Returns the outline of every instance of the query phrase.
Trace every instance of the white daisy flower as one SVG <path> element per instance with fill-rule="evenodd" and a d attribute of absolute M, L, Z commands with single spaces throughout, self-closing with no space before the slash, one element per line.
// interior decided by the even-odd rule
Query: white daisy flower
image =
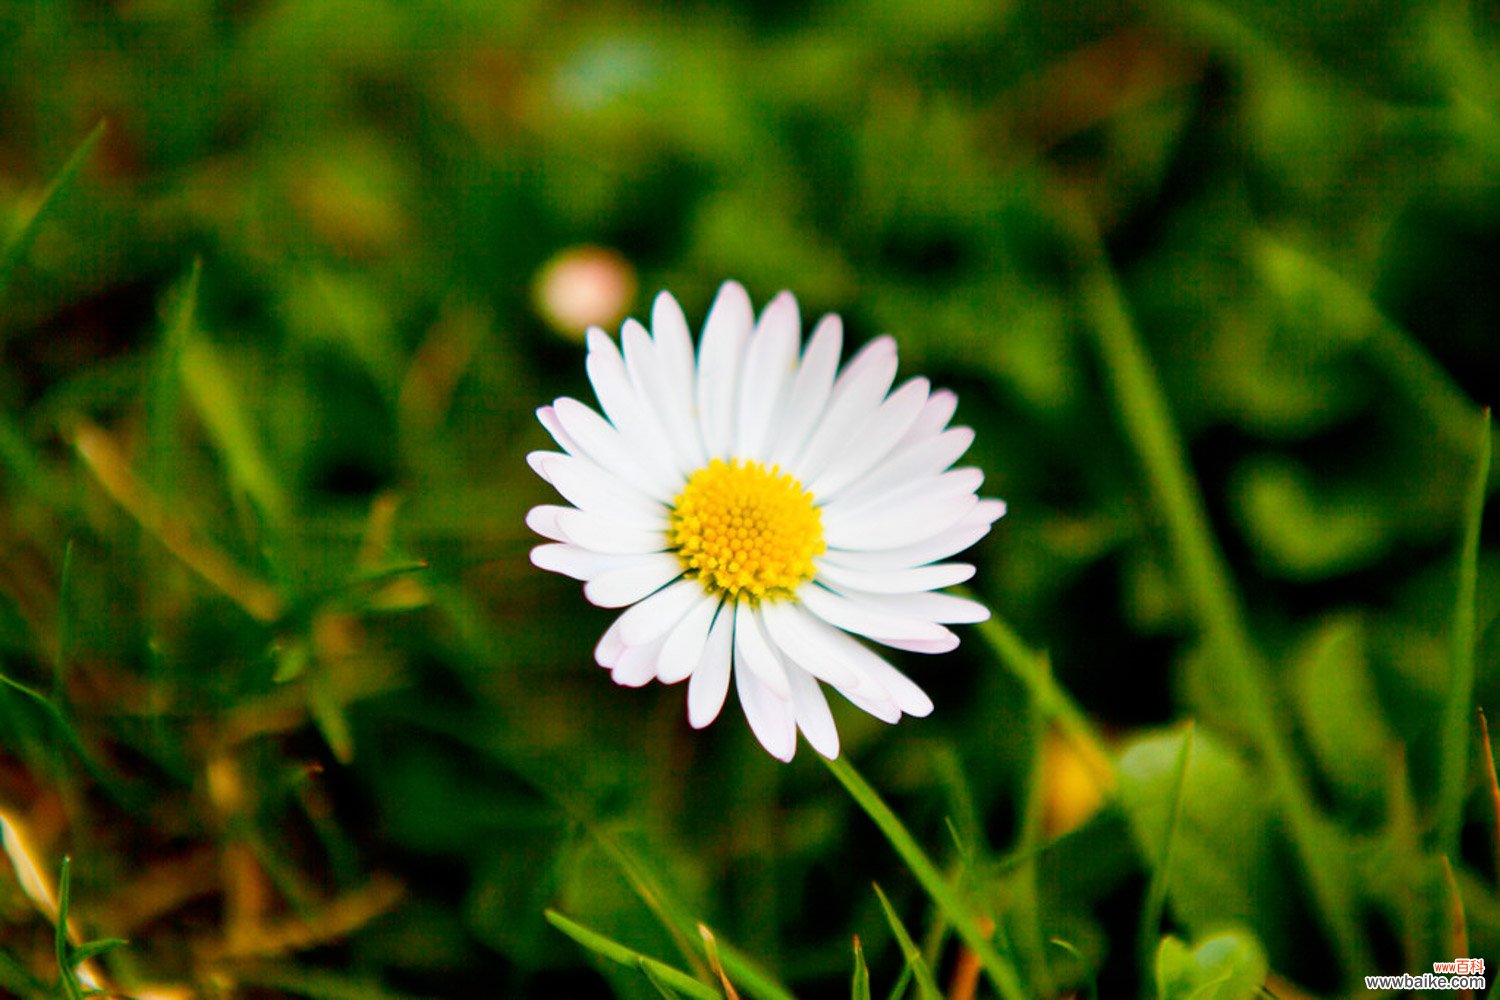
<path fill-rule="evenodd" d="M 597 326 L 588 332 L 587 371 L 604 414 L 567 397 L 537 413 L 563 452 L 532 452 L 528 462 L 571 506 L 534 507 L 526 523 L 550 542 L 531 551 L 534 565 L 585 581 L 584 595 L 598 607 L 625 608 L 597 643 L 596 658 L 622 686 L 688 681 L 688 719 L 698 729 L 719 715 L 732 678 L 746 717 L 757 740 L 778 759 L 792 759 L 799 729 L 818 753 L 836 758 L 840 741 L 820 682 L 886 723 L 931 713 L 933 703 L 920 688 L 861 640 L 921 653 L 945 653 L 960 642 L 946 624 L 983 621 L 989 613 L 980 603 L 937 591 L 971 578 L 974 566 L 943 561 L 981 539 L 1005 510 L 1004 502 L 976 496 L 983 474 L 976 468 L 950 468 L 974 439 L 970 428 L 948 427 L 957 398 L 916 377 L 890 393 L 897 368 L 896 342 L 887 335 L 868 344 L 839 372 L 843 328 L 837 315 L 823 318 L 800 354 L 801 322 L 795 297 L 783 291 L 755 318 L 745 289 L 727 281 L 710 310 L 696 359 L 685 315 L 669 293 L 655 299 L 651 332 L 632 319 L 622 327 L 623 354 Z"/>

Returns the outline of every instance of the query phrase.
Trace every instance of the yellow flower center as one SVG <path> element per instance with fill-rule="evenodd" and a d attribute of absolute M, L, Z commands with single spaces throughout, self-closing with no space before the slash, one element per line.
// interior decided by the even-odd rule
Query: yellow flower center
<path fill-rule="evenodd" d="M 825 551 L 820 513 L 812 496 L 793 476 L 753 461 L 716 459 L 694 473 L 675 500 L 670 520 L 669 541 L 689 577 L 701 580 L 708 593 L 736 598 L 743 594 L 753 599 L 784 599 L 815 574 L 814 557 Z"/>

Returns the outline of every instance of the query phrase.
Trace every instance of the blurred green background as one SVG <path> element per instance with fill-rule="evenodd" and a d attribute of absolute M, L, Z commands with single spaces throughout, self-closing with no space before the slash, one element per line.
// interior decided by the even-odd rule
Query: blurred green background
<path fill-rule="evenodd" d="M 0 674 L 0 805 L 50 880 L 71 854 L 71 914 L 81 936 L 130 939 L 93 963 L 113 989 L 148 996 L 660 996 L 638 970 L 604 962 L 545 923 L 546 907 L 708 980 L 696 920 L 798 996 L 847 996 L 858 934 L 880 997 L 907 967 L 869 882 L 881 883 L 949 995 L 964 998 L 966 955 L 885 840 L 807 747 L 786 767 L 758 749 L 733 704 L 708 732 L 688 730 L 682 689 L 617 690 L 591 661 L 606 621 L 570 582 L 530 567 L 524 511 L 551 496 L 522 458 L 546 441 L 532 410 L 560 394 L 589 398 L 576 320 L 644 316 L 657 289 L 674 291 L 696 328 L 722 279 L 742 280 L 758 304 L 789 287 L 809 320 L 837 310 L 856 341 L 893 332 L 903 368 L 958 390 L 987 487 L 1011 512 L 975 550 L 977 592 L 1051 664 L 1117 754 L 1105 803 L 1016 677 L 972 629 L 956 654 L 903 661 L 938 709 L 894 728 L 840 711 L 845 751 L 1003 937 L 1031 995 L 1151 992 L 1149 904 L 1169 804 L 1178 814 L 1164 928 L 1191 942 L 1231 927 L 1244 954 L 1265 953 L 1278 997 L 1342 992 L 1364 972 L 1422 972 L 1461 946 L 1500 961 L 1494 827 L 1470 720 L 1459 552 L 1481 417 L 1500 386 L 1500 21 L 1493 6 L 1456 0 L 1244 4 L 902 0 L 792 4 L 123 0 L 0 1 L 0 234 L 16 233 L 0 263 Z M 1123 367 L 1096 332 L 1121 303 L 1153 364 L 1263 663 L 1276 735 L 1257 729 L 1180 558 L 1181 520 L 1142 470 L 1142 436 L 1115 404 Z M 43 996 L 58 978 L 51 922 L 0 865 L 0 992 Z M 1500 704 L 1500 555 L 1491 529 L 1478 546 L 1473 702 Z M 1303 773 L 1307 802 L 1284 801 L 1272 743 Z M 1308 844 L 1342 898 L 1343 930 L 1309 876 Z M 1178 775 L 1179 720 L 1198 720 L 1190 765 Z"/>

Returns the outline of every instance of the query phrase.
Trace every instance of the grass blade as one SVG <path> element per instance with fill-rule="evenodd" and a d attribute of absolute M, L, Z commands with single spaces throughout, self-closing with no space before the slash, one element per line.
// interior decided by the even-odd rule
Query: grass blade
<path fill-rule="evenodd" d="M 187 396 L 223 461 L 232 484 L 255 502 L 259 510 L 272 519 L 285 518 L 290 507 L 287 493 L 267 455 L 241 383 L 234 377 L 232 364 L 203 336 L 187 336 L 179 340 L 179 370 Z"/>
<path fill-rule="evenodd" d="M 649 982 L 659 995 L 667 1000 L 679 1000 L 680 995 L 658 977 L 656 973 L 652 971 L 652 967 L 644 962 L 638 962 L 637 968 L 645 979 Z"/>
<path fill-rule="evenodd" d="M 0 252 L 0 301 L 2 301 L 15 271 L 30 249 L 39 231 L 40 225 L 56 202 L 58 196 L 76 177 L 103 135 L 106 125 L 101 121 L 76 148 L 43 192 L 35 209 L 20 225 Z"/>
<path fill-rule="evenodd" d="M 1185 729 L 1174 773 L 1172 798 L 1160 861 L 1150 880 L 1143 911 L 1139 939 L 1139 950 L 1143 979 L 1143 992 L 1147 992 L 1152 981 L 1152 970 L 1159 943 L 1161 924 L 1167 899 L 1171 865 L 1181 818 L 1187 772 L 1191 754 L 1195 726 L 1190 719 Z"/>
<path fill-rule="evenodd" d="M 63 857 L 59 881 L 59 898 L 57 918 L 55 924 L 54 945 L 61 989 L 67 1000 L 83 1000 L 84 993 L 75 971 L 68 935 L 68 925 L 70 901 L 71 857 Z"/>
<path fill-rule="evenodd" d="M 1487 495 L 1491 453 L 1491 414 L 1486 408 L 1481 424 L 1474 478 L 1465 507 L 1465 518 L 1458 563 L 1455 602 L 1451 631 L 1451 676 L 1443 714 L 1437 801 L 1437 849 L 1450 857 L 1458 857 L 1468 766 L 1471 749 L 1471 722 L 1475 673 L 1475 605 L 1478 571 L 1478 556 L 1483 509 Z"/>
<path fill-rule="evenodd" d="M 724 968 L 714 935 L 706 925 L 699 923 L 698 929 L 705 948 L 707 959 L 711 969 L 721 985 L 726 1000 L 741 1000 Z"/>
<path fill-rule="evenodd" d="M 919 996 L 924 1000 L 942 1000 L 942 995 L 935 981 L 931 970 L 914 941 L 911 937 L 880 887 L 876 883 L 873 887 L 894 936 L 917 985 Z"/>
<path fill-rule="evenodd" d="M 1079 212 L 1072 221 L 1081 238 L 1078 250 L 1086 263 L 1080 293 L 1123 428 L 1136 452 L 1156 506 L 1160 510 L 1184 594 L 1206 642 L 1222 668 L 1224 685 L 1268 770 L 1296 852 L 1345 977 L 1369 966 L 1348 888 L 1327 848 L 1327 833 L 1277 711 L 1268 669 L 1252 640 L 1226 564 L 1211 531 L 1205 507 L 1153 366 L 1136 332 L 1113 273 L 1090 221 Z"/>
<path fill-rule="evenodd" d="M 855 934 L 853 941 L 854 970 L 851 982 L 851 1000 L 872 1000 L 870 975 L 859 937 Z"/>
<path fill-rule="evenodd" d="M 1442 856 L 1442 862 L 1446 903 L 1445 951 L 1458 957 L 1471 955 L 1468 927 L 1463 899 L 1456 881 L 1451 863 L 1447 856 Z"/>
<path fill-rule="evenodd" d="M 305 685 L 306 700 L 310 714 L 320 734 L 338 762 L 346 766 L 353 761 L 355 750 L 352 731 L 344 704 L 334 690 L 326 669 L 320 664 L 309 676 Z"/>
<path fill-rule="evenodd" d="M 571 920 L 551 909 L 545 912 L 545 918 L 556 928 L 581 946 L 605 959 L 627 967 L 648 970 L 655 981 L 682 995 L 700 1000 L 721 1000 L 720 993 L 678 969 L 651 958 Z"/>
<path fill-rule="evenodd" d="M 186 395 L 221 458 L 231 483 L 254 501 L 260 510 L 273 518 L 285 517 L 290 505 L 286 490 L 267 455 L 249 408 L 245 404 L 243 387 L 234 375 L 232 366 L 212 342 L 199 333 L 197 307 L 202 270 L 202 259 L 195 259 L 177 294 L 174 312 L 165 337 L 165 357 L 176 363 L 177 385 L 173 385 L 165 371 L 156 390 L 166 396 L 156 408 L 158 421 L 169 420 L 179 386 Z"/>
<path fill-rule="evenodd" d="M 1478 712 L 1481 736 L 1481 748 L 1486 777 L 1486 782 L 1494 825 L 1492 832 L 1494 838 L 1495 866 L 1491 876 L 1500 883 L 1500 777 L 1497 772 L 1485 713 L 1481 708 Z"/>
<path fill-rule="evenodd" d="M 1014 967 L 1002 958 L 988 935 L 984 934 L 970 909 L 898 818 L 844 757 L 823 762 L 881 830 L 903 861 L 979 960 L 993 986 L 1005 1000 L 1023 1000 L 1027 994 Z"/>

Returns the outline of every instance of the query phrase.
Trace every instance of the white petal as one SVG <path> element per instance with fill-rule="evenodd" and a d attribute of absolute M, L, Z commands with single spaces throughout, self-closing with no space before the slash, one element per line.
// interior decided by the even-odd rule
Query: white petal
<path fill-rule="evenodd" d="M 814 677 L 799 667 L 789 667 L 788 674 L 791 685 L 791 702 L 796 723 L 811 745 L 817 752 L 830 759 L 837 758 L 840 749 L 838 733 L 825 697 Z"/>
<path fill-rule="evenodd" d="M 746 348 L 740 385 L 735 453 L 742 458 L 761 459 L 765 457 L 767 438 L 772 426 L 774 416 L 795 374 L 800 335 L 800 318 L 795 298 L 788 292 L 781 292 L 766 306 Z"/>
<path fill-rule="evenodd" d="M 933 392 L 928 398 L 920 414 L 907 433 L 899 443 L 897 447 L 904 447 L 912 442 L 930 437 L 942 431 L 953 417 L 957 404 L 957 396 L 951 390 L 941 389 Z"/>
<path fill-rule="evenodd" d="M 817 677 L 839 688 L 860 689 L 864 687 L 860 673 L 823 643 L 815 618 L 795 604 L 777 602 L 763 602 L 759 611 L 769 639 L 785 657 Z"/>
<path fill-rule="evenodd" d="M 937 640 L 942 638 L 940 627 L 931 622 L 912 618 L 884 614 L 841 594 L 826 589 L 814 583 L 805 585 L 798 590 L 797 597 L 809 611 L 830 625 L 880 641 L 887 639 Z"/>
<path fill-rule="evenodd" d="M 680 395 L 681 383 L 667 372 L 650 335 L 640 323 L 632 319 L 625 322 L 622 332 L 626 368 L 637 394 L 643 405 L 654 410 L 675 456 L 679 468 L 694 469 L 704 464 L 700 438 L 697 429 L 688 422 L 690 400 Z"/>
<path fill-rule="evenodd" d="M 663 644 L 662 638 L 641 646 L 626 647 L 616 661 L 612 671 L 612 678 L 618 685 L 635 688 L 643 686 L 655 678 L 657 661 Z"/>
<path fill-rule="evenodd" d="M 991 616 L 986 606 L 976 601 L 950 594 L 930 592 L 895 594 L 871 593 L 840 588 L 846 597 L 878 613 L 919 619 L 941 623 L 974 623 L 986 620 Z"/>
<path fill-rule="evenodd" d="M 528 453 L 525 457 L 528 464 L 536 474 L 551 485 L 551 474 L 548 469 L 546 461 L 549 457 L 567 457 L 562 453 L 543 450 L 537 450 Z"/>
<path fill-rule="evenodd" d="M 898 366 L 895 341 L 887 336 L 872 341 L 854 357 L 835 383 L 827 407 L 805 448 L 788 462 L 788 467 L 799 480 L 806 482 L 812 473 L 824 468 L 838 452 L 845 448 L 853 435 L 875 411 L 889 389 Z"/>
<path fill-rule="evenodd" d="M 824 514 L 839 518 L 861 519 L 880 515 L 884 512 L 903 507 L 917 509 L 927 505 L 934 506 L 956 497 L 975 494 L 983 483 L 983 471 L 973 467 L 963 467 L 932 476 L 907 482 L 895 487 L 865 496 L 840 498 L 822 504 Z"/>
<path fill-rule="evenodd" d="M 663 291 L 655 299 L 652 315 L 652 331 L 663 366 L 675 393 L 680 395 L 684 403 L 691 407 L 694 388 L 694 358 L 691 334 L 681 307 L 669 293 Z"/>
<path fill-rule="evenodd" d="M 959 427 L 901 446 L 872 467 L 860 478 L 838 493 L 830 494 L 826 499 L 861 503 L 906 484 L 940 475 L 965 453 L 973 441 L 974 433 L 970 428 Z"/>
<path fill-rule="evenodd" d="M 938 654 L 950 652 L 960 645 L 959 637 L 950 630 L 940 627 L 943 631 L 944 635 L 940 639 L 920 640 L 901 640 L 895 639 L 883 640 L 883 644 L 897 649 L 926 654 Z"/>
<path fill-rule="evenodd" d="M 648 454 L 653 464 L 679 474 L 687 472 L 667 444 L 666 431 L 650 400 L 643 400 L 636 391 L 618 349 L 608 335 L 596 327 L 589 330 L 586 370 L 605 414 L 622 436 L 644 454 Z"/>
<path fill-rule="evenodd" d="M 982 499 L 972 516 L 983 523 L 990 524 L 1004 516 L 1007 511 L 1007 505 L 1004 500 L 994 499 Z"/>
<path fill-rule="evenodd" d="M 759 742 L 773 756 L 788 763 L 794 757 L 796 746 L 796 723 L 790 702 L 778 696 L 743 662 L 740 643 L 736 641 L 734 679 L 741 704 L 750 727 Z"/>
<path fill-rule="evenodd" d="M 708 458 L 733 458 L 734 429 L 741 358 L 754 321 L 753 310 L 747 293 L 737 282 L 729 281 L 722 285 L 706 321 L 699 353 L 696 396 L 703 439 Z"/>
<path fill-rule="evenodd" d="M 536 412 L 539 421 L 562 449 L 569 454 L 583 454 L 582 450 L 573 436 L 568 433 L 556 414 L 555 405 L 539 407 Z"/>
<path fill-rule="evenodd" d="M 971 493 L 934 502 L 922 500 L 895 506 L 871 505 L 858 516 L 848 516 L 824 509 L 823 516 L 825 542 L 831 548 L 855 550 L 885 549 L 906 546 L 939 534 L 960 521 L 977 505 L 977 499 Z"/>
<path fill-rule="evenodd" d="M 837 371 L 842 347 L 842 325 L 839 316 L 831 314 L 824 317 L 815 328 L 796 375 L 786 403 L 778 417 L 769 454 L 771 463 L 786 467 L 789 459 L 801 451 L 826 408 Z"/>
<path fill-rule="evenodd" d="M 831 498 L 857 480 L 889 454 L 917 416 L 928 396 L 929 384 L 925 378 L 917 378 L 908 382 L 883 402 L 869 421 L 857 431 L 844 448 L 826 468 L 812 477 L 807 489 L 820 498 Z"/>
<path fill-rule="evenodd" d="M 620 637 L 620 624 L 618 616 L 605 631 L 596 645 L 594 653 L 596 662 L 601 666 L 607 668 L 613 668 L 620 656 L 624 653 L 626 648 Z"/>
<path fill-rule="evenodd" d="M 927 563 L 950 556 L 969 547 L 987 534 L 993 521 L 1003 515 L 1006 506 L 1000 500 L 980 500 L 978 504 L 955 525 L 926 539 L 907 545 L 875 550 L 830 549 L 828 555 L 844 565 L 872 572 L 902 569 Z"/>
<path fill-rule="evenodd" d="M 704 728 L 714 720 L 721 710 L 727 694 L 731 672 L 734 624 L 732 615 L 726 607 L 716 616 L 708 634 L 701 661 L 690 677 L 688 695 L 688 714 L 690 725 L 696 729 Z"/>
<path fill-rule="evenodd" d="M 881 657 L 850 639 L 852 643 L 868 657 L 864 663 L 865 669 L 880 686 L 888 692 L 893 702 L 906 714 L 915 717 L 925 717 L 931 714 L 934 706 L 927 694 L 904 674 Z"/>
<path fill-rule="evenodd" d="M 525 521 L 530 529 L 543 537 L 559 542 L 564 542 L 568 540 L 559 523 L 558 514 L 571 508 L 554 505 L 540 505 L 529 509 Z"/>
<path fill-rule="evenodd" d="M 882 692 L 886 698 L 907 714 L 920 717 L 929 714 L 933 707 L 929 698 L 908 678 L 880 656 L 846 633 L 823 622 L 814 622 L 820 637 L 834 653 L 848 660 L 861 674 L 862 685 L 858 691 L 844 692 L 852 701 L 857 694 L 862 701 L 875 701 L 875 692 Z"/>
<path fill-rule="evenodd" d="M 630 554 L 642 554 L 661 551 L 667 548 L 666 532 L 646 530 L 596 513 L 558 506 L 550 516 L 554 519 L 562 540 L 583 548 L 603 553 Z"/>
<path fill-rule="evenodd" d="M 668 510 L 660 503 L 651 499 L 586 459 L 553 452 L 532 452 L 527 457 L 533 468 L 573 505 L 579 509 L 601 514 L 646 530 L 664 530 L 667 526 Z"/>
<path fill-rule="evenodd" d="M 839 689 L 839 693 L 852 704 L 868 714 L 884 722 L 891 724 L 898 722 L 902 714 L 900 708 L 892 701 L 888 699 L 878 699 L 867 697 L 861 692 Z"/>
<path fill-rule="evenodd" d="M 702 600 L 691 608 L 667 636 L 658 663 L 658 676 L 664 684 L 674 684 L 689 677 L 700 666 L 711 626 L 721 601 L 705 594 Z"/>
<path fill-rule="evenodd" d="M 947 563 L 893 570 L 871 572 L 848 566 L 837 560 L 844 550 L 835 551 L 818 559 L 818 578 L 834 585 L 836 589 L 852 589 L 881 594 L 901 594 L 940 589 L 968 581 L 975 573 L 974 565 L 959 563 Z"/>
<path fill-rule="evenodd" d="M 584 587 L 585 597 L 596 606 L 613 608 L 631 605 L 654 593 L 682 575 L 682 566 L 675 554 L 663 552 L 647 555 L 625 566 L 608 571 L 589 580 Z"/>
<path fill-rule="evenodd" d="M 537 546 L 531 550 L 530 557 L 532 563 L 542 569 L 562 574 L 581 581 L 587 581 L 595 577 L 638 564 L 643 557 L 636 555 L 617 555 L 600 553 L 566 544 L 554 543 Z"/>
<path fill-rule="evenodd" d="M 628 646 L 645 645 L 666 634 L 704 594 L 702 585 L 695 581 L 682 580 L 653 594 L 622 613 L 619 620 L 621 640 Z"/>
<path fill-rule="evenodd" d="M 559 439 L 559 443 L 570 453 L 587 458 L 629 483 L 645 495 L 660 501 L 672 500 L 681 485 L 681 477 L 657 461 L 653 449 L 639 447 L 624 438 L 618 430 L 590 407 L 574 399 L 564 397 L 555 401 L 552 407 L 538 410 L 539 418 L 544 411 L 551 410 L 551 419 L 556 422 L 573 445 Z"/>
<path fill-rule="evenodd" d="M 785 699 L 791 697 L 786 668 L 776 650 L 767 639 L 759 620 L 759 614 L 748 599 L 737 602 L 735 609 L 735 640 L 736 664 L 743 664 L 753 671 L 772 691 L 778 698 Z"/>

